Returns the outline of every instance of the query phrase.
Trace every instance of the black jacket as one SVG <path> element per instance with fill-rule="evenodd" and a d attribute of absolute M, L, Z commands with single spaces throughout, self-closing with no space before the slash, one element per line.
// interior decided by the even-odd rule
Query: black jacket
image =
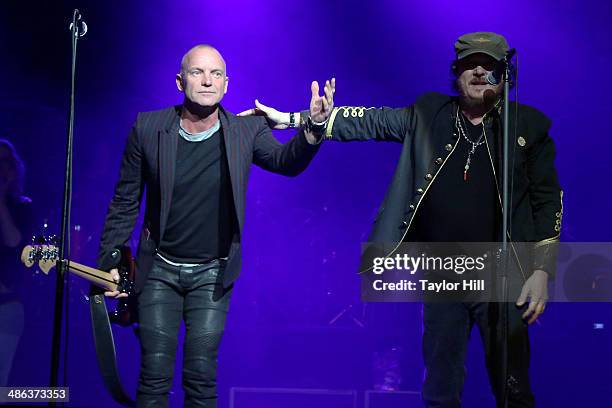
<path fill-rule="evenodd" d="M 415 104 L 402 109 L 353 107 L 345 106 L 334 108 L 326 130 L 326 139 L 338 141 L 362 141 L 369 140 L 398 142 L 403 144 L 402 151 L 393 179 L 376 217 L 369 241 L 389 248 L 388 256 L 392 254 L 407 235 L 419 206 L 447 159 L 455 150 L 459 137 L 454 127 L 458 106 L 456 98 L 436 93 L 429 93 L 420 97 Z M 518 130 L 516 139 L 512 140 L 513 134 L 515 104 L 511 103 L 510 114 L 511 143 L 510 161 L 513 165 L 511 213 L 509 240 L 516 242 L 534 242 L 533 265 L 519 265 L 524 277 L 536 269 L 541 269 L 552 275 L 555 269 L 555 251 L 560 233 L 562 213 L 562 192 L 559 186 L 554 165 L 554 144 L 548 133 L 551 124 L 549 119 L 536 109 L 522 104 L 518 105 Z M 494 157 L 502 157 L 493 153 L 491 149 L 499 148 L 501 129 L 498 110 L 494 110 L 484 117 L 487 130 L 486 145 L 496 177 L 501 207 L 501 194 L 500 163 L 494 163 Z"/>
<path fill-rule="evenodd" d="M 151 267 L 154 254 L 166 227 L 172 197 L 181 105 L 158 111 L 140 113 L 129 134 L 121 165 L 120 176 L 107 214 L 98 256 L 98 266 L 102 269 L 109 269 L 115 266 L 109 256 L 114 248 L 127 245 L 139 213 L 142 196 L 146 189 L 146 207 L 137 256 L 136 292 L 140 292 Z M 246 193 L 251 163 L 273 172 L 294 177 L 307 167 L 319 147 L 308 144 L 302 130 L 286 144 L 281 145 L 273 136 L 265 120 L 261 117 L 238 117 L 220 108 L 219 116 L 224 140 L 232 188 L 234 208 L 238 226 L 234 234 L 222 282 L 227 288 L 238 276 L 241 269 L 241 235 L 244 224 Z"/>

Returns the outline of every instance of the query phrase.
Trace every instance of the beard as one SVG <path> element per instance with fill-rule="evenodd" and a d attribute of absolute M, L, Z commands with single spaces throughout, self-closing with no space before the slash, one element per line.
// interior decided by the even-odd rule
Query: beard
<path fill-rule="evenodd" d="M 462 93 L 461 96 L 462 104 L 467 108 L 471 109 L 480 108 L 484 106 L 484 99 L 482 95 L 478 96 L 473 96 L 466 92 L 467 93 Z"/>
<path fill-rule="evenodd" d="M 490 87 L 485 88 L 482 92 L 478 92 L 473 89 L 466 88 L 460 85 L 459 86 L 461 103 L 464 109 L 476 111 L 487 111 L 495 105 L 501 96 L 501 93 L 496 92 L 496 90 Z M 471 85 L 467 85 L 469 88 Z"/>

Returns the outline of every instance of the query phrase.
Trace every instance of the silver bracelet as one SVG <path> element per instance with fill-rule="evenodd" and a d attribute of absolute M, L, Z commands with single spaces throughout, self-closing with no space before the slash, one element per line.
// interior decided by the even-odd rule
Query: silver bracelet
<path fill-rule="evenodd" d="M 306 124 L 306 129 L 310 131 L 315 134 L 319 134 L 319 135 L 324 133 L 327 125 L 328 120 L 327 119 L 323 122 L 314 122 L 309 114 Z"/>

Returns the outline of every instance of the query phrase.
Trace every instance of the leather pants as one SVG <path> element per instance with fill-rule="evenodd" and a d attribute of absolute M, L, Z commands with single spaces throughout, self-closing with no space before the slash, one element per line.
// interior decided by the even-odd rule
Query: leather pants
<path fill-rule="evenodd" d="M 168 406 L 168 396 L 172 386 L 178 335 L 181 319 L 185 322 L 184 356 L 182 374 L 182 383 L 185 394 L 185 407 L 213 408 L 217 406 L 216 379 L 218 350 L 224 329 L 232 288 L 224 289 L 220 279 L 225 264 L 224 260 L 215 260 L 197 267 L 179 267 L 170 265 L 156 258 L 152 268 L 138 300 L 138 308 L 140 323 L 141 365 L 137 395 L 137 407 L 163 408 Z"/>

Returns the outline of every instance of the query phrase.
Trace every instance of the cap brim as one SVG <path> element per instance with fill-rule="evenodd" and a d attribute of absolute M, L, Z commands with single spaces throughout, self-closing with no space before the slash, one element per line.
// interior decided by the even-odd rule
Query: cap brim
<path fill-rule="evenodd" d="M 499 61 L 503 59 L 503 56 L 499 56 L 488 50 L 480 49 L 469 49 L 471 50 L 466 50 L 461 52 L 457 54 L 457 59 L 462 59 L 470 55 L 481 53 L 490 56 L 496 60 Z"/>

